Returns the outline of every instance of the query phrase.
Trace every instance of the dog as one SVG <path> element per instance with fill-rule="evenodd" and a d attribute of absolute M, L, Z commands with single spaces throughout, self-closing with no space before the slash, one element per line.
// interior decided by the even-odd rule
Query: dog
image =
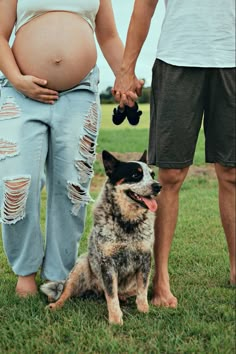
<path fill-rule="evenodd" d="M 73 296 L 80 296 L 90 290 L 98 294 L 104 294 L 106 299 L 110 324 L 123 324 L 122 313 L 119 302 L 130 296 L 136 296 L 136 302 L 138 311 L 145 313 L 149 310 L 147 297 L 154 235 L 154 213 L 157 209 L 156 197 L 162 188 L 158 181 L 154 181 L 154 173 L 147 164 L 147 154 L 146 150 L 138 161 L 125 162 L 119 160 L 110 153 L 104 150 L 102 156 L 104 166 L 107 179 L 94 208 L 94 224 L 89 239 L 88 252 L 80 256 L 76 264 L 70 273 L 66 281 L 45 283 L 40 290 L 50 298 L 58 301 L 48 304 L 49 309 L 56 309 L 62 307 L 67 299 Z"/>

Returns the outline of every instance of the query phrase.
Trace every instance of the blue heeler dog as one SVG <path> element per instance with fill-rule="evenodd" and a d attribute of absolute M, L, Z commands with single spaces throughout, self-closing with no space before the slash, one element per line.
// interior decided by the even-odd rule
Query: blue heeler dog
<path fill-rule="evenodd" d="M 63 306 L 64 302 L 70 297 L 83 295 L 87 291 L 104 294 L 107 302 L 110 323 L 117 324 L 122 324 L 122 312 L 120 306 L 119 299 L 124 299 L 129 296 L 136 296 L 137 309 L 141 312 L 147 313 L 149 308 L 147 298 L 153 243 L 154 213 L 157 209 L 156 195 L 162 190 L 160 184 L 153 179 L 154 173 L 146 163 L 146 150 L 139 161 L 124 162 L 117 159 L 107 151 L 103 151 L 102 156 L 107 179 L 94 208 L 94 223 L 89 240 L 88 253 L 79 257 L 77 262 L 66 281 L 50 282 L 41 286 L 41 290 L 56 302 L 48 304 L 50 309 L 56 309 Z"/>

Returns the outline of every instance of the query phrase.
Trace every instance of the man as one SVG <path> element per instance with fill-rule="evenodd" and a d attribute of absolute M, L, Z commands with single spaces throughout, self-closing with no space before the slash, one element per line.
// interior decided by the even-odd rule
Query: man
<path fill-rule="evenodd" d="M 230 263 L 230 281 L 232 285 L 236 285 L 235 256 L 235 188 L 236 184 L 235 131 L 235 7 L 234 0 L 166 0 L 166 12 L 157 49 L 157 58 L 153 67 L 151 106 L 151 117 L 149 143 L 149 163 L 159 166 L 159 179 L 163 186 L 159 199 L 159 209 L 156 217 L 154 253 L 155 261 L 155 274 L 153 284 L 153 304 L 158 306 L 177 307 L 177 300 L 170 290 L 168 267 L 168 258 L 177 221 L 179 191 L 192 162 L 198 135 L 203 119 L 206 142 L 206 162 L 214 163 L 219 186 L 219 202 L 221 218 L 228 246 Z M 150 22 L 159 0 L 136 0 L 129 26 L 124 57 L 120 72 L 117 76 L 113 90 L 113 94 L 116 100 L 122 104 L 131 105 L 131 100 L 136 98 L 140 93 L 141 85 L 135 74 L 135 65 L 140 52 L 149 30 Z"/>

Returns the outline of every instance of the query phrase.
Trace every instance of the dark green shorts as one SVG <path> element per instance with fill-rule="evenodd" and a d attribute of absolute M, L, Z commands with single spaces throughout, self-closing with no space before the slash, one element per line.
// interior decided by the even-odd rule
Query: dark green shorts
<path fill-rule="evenodd" d="M 182 168 L 192 164 L 198 136 L 200 130 L 203 122 L 205 137 L 205 158 L 206 162 L 213 163 L 217 162 L 224 166 L 232 167 L 236 167 L 236 159 L 235 154 L 236 148 L 235 143 L 236 139 L 235 130 L 236 126 L 235 105 L 236 94 L 235 85 L 235 68 L 199 68 L 174 66 L 157 59 L 154 64 L 153 69 L 151 104 L 151 117 L 149 143 L 149 163 L 164 168 Z"/>

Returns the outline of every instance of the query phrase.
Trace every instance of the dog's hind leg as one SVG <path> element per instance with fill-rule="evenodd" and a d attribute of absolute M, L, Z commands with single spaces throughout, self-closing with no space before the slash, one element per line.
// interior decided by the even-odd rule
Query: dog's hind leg
<path fill-rule="evenodd" d="M 62 307 L 67 299 L 73 296 L 79 296 L 91 288 L 91 282 L 92 274 L 91 272 L 87 255 L 84 255 L 80 256 L 75 266 L 69 275 L 62 293 L 59 299 L 54 303 L 49 304 L 47 307 L 52 310 L 55 309 Z"/>

